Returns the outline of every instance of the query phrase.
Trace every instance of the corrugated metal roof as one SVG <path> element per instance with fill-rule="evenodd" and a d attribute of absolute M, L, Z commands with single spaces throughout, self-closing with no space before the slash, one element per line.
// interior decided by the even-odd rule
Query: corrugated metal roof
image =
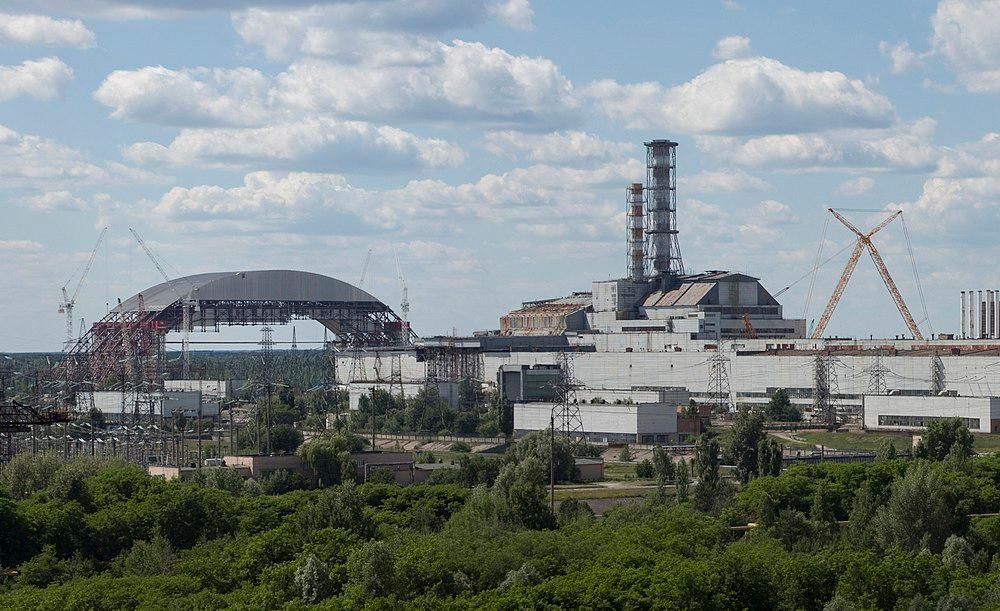
<path fill-rule="evenodd" d="M 716 282 L 685 282 L 678 287 L 669 291 L 656 291 L 650 294 L 643 303 L 643 307 L 694 306 L 699 304 L 704 297 L 716 286 Z"/>
<path fill-rule="evenodd" d="M 153 286 L 141 292 L 145 311 L 159 312 L 183 299 L 203 300 L 256 301 L 317 301 L 340 302 L 380 302 L 374 296 L 343 281 L 315 273 L 290 270 L 258 270 L 252 271 L 203 273 L 176 279 Z M 114 311 L 137 311 L 139 307 L 139 293 L 116 307 Z"/>

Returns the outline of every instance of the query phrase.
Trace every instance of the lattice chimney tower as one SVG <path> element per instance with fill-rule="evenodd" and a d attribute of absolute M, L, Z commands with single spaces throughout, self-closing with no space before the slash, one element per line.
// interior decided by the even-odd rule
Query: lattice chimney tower
<path fill-rule="evenodd" d="M 675 276 L 685 274 L 677 235 L 676 212 L 676 151 L 677 143 L 669 140 L 654 140 L 645 143 L 647 150 L 647 175 L 646 184 L 648 253 L 652 263 L 651 273 L 666 279 Z"/>
<path fill-rule="evenodd" d="M 628 277 L 635 282 L 641 282 L 646 275 L 645 252 L 644 189 L 642 183 L 633 183 L 626 189 L 627 215 L 627 226 L 626 230 L 628 251 Z"/>

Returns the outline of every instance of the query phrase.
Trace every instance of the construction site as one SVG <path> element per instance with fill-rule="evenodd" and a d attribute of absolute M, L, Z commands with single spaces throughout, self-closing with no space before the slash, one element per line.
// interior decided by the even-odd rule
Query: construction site
<path fill-rule="evenodd" d="M 500 317 L 497 328 L 463 336 L 420 337 L 410 326 L 405 283 L 397 310 L 357 286 L 331 277 L 295 270 L 235 270 L 171 278 L 138 233 L 131 231 L 164 281 L 135 293 L 87 328 L 74 329 L 74 304 L 104 237 L 102 233 L 75 287 L 63 287 L 59 311 L 67 317 L 64 351 L 47 356 L 46 366 L 27 373 L 1 364 L 0 463 L 21 452 L 117 455 L 142 464 L 202 464 L 206 457 L 240 453 L 233 429 L 256 428 L 249 454 L 272 454 L 270 398 L 286 386 L 276 373 L 277 362 L 289 363 L 285 350 L 275 349 L 274 328 L 307 319 L 323 325 L 325 340 L 318 350 L 301 350 L 295 358 L 319 364 L 321 372 L 309 391 L 344 394 L 349 412 L 373 403 L 376 391 L 404 402 L 431 391 L 444 404 L 460 409 L 463 383 L 496 398 L 500 432 L 509 436 L 549 428 L 597 443 L 682 444 L 692 429 L 682 411 L 691 404 L 721 420 L 743 406 L 764 406 L 782 389 L 808 424 L 830 430 L 849 428 L 917 431 L 935 418 L 961 417 L 973 432 L 1000 432 L 1000 350 L 1000 290 L 961 290 L 959 330 L 935 335 L 929 320 L 902 211 L 879 211 L 874 227 L 859 227 L 847 210 L 829 208 L 830 226 L 853 236 L 847 262 L 817 321 L 787 317 L 780 298 L 792 285 L 773 293 L 756 276 L 722 270 L 693 271 L 685 267 L 677 218 L 677 142 L 662 139 L 644 142 L 646 176 L 624 186 L 624 274 L 619 279 L 599 280 L 566 296 L 530 301 Z M 891 338 L 830 338 L 825 333 L 856 267 L 867 254 L 909 333 Z M 192 368 L 192 334 L 215 332 L 226 326 L 259 327 L 260 335 L 242 379 L 206 379 Z M 920 308 L 911 311 L 877 246 L 878 234 L 894 223 L 903 226 Z M 795 282 L 815 283 L 816 271 L 839 255 L 817 251 L 814 263 Z M 445 429 L 443 420 L 423 423 L 418 433 Z M 180 345 L 176 358 L 168 357 L 167 343 Z M 198 441 L 196 451 L 185 437 Z"/>

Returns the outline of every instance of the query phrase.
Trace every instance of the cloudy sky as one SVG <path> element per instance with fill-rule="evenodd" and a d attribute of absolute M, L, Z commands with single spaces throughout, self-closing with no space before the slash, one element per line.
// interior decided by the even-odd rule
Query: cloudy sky
<path fill-rule="evenodd" d="M 394 252 L 409 288 L 413 327 L 422 335 L 498 327 L 498 316 L 524 301 L 589 289 L 591 281 L 625 274 L 624 186 L 644 177 L 644 139 L 669 138 L 679 141 L 679 220 L 684 261 L 688 270 L 731 269 L 760 276 L 773 293 L 807 275 L 818 253 L 823 261 L 852 242 L 845 228 L 829 221 L 825 208 L 903 209 L 929 314 L 924 331 L 956 331 L 959 289 L 1000 287 L 1000 248 L 996 246 L 1000 192 L 1000 0 L 809 3 L 730 0 L 694 3 L 495 0 L 156 0 L 0 0 L 0 351 L 56 350 L 65 324 L 57 309 L 62 284 L 76 277 L 103 226 L 110 231 L 78 300 L 77 317 L 92 323 L 112 304 L 160 280 L 127 231 L 135 226 L 174 277 L 204 271 L 288 268 L 319 272 L 357 283 L 367 251 L 373 252 L 366 288 L 394 307 L 400 295 Z M 862 260 L 828 332 L 891 336 L 906 330 L 868 259 Z M 848 255 L 845 251 L 821 268 L 810 300 L 808 277 L 780 296 L 788 316 L 817 318 Z M 924 318 L 902 223 L 893 223 L 876 241 L 918 320 Z M 319 325 L 301 323 L 299 340 L 320 337 Z M 868 212 L 851 212 L 858 224 L 872 226 L 880 219 Z"/>

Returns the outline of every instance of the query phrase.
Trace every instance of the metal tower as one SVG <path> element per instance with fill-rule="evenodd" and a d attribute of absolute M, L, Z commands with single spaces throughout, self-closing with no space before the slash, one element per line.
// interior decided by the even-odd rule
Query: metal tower
<path fill-rule="evenodd" d="M 942 360 L 939 356 L 935 355 L 931 359 L 930 365 L 931 367 L 931 392 L 936 395 L 941 393 L 946 390 L 946 378 L 944 365 Z"/>
<path fill-rule="evenodd" d="M 708 385 L 708 394 L 715 410 L 719 412 L 735 412 L 735 406 L 733 401 L 729 379 L 729 359 L 717 348 L 710 361 L 711 367 Z"/>
<path fill-rule="evenodd" d="M 553 406 L 552 415 L 553 434 L 558 434 L 566 437 L 571 440 L 574 444 L 582 442 L 585 438 L 585 431 L 575 393 L 576 385 L 573 375 L 573 367 L 572 356 L 567 352 L 562 352 L 560 356 L 561 375 L 557 391 L 557 403 Z"/>
<path fill-rule="evenodd" d="M 627 225 L 626 232 L 628 263 L 628 277 L 635 282 L 640 282 L 646 277 L 646 260 L 644 226 L 644 206 L 645 202 L 643 186 L 641 183 L 632 183 L 626 191 L 627 217 Z"/>
<path fill-rule="evenodd" d="M 273 328 L 265 325 L 261 330 L 260 351 L 260 361 L 261 367 L 260 379 L 265 395 L 264 421 L 266 438 L 266 445 L 262 447 L 260 435 L 258 433 L 258 454 L 265 448 L 268 455 L 272 453 L 272 401 L 274 386 L 273 373 Z M 258 432 L 260 419 L 258 417 Z"/>
<path fill-rule="evenodd" d="M 868 368 L 869 378 L 868 395 L 886 395 L 888 391 L 887 392 L 886 374 L 890 372 L 883 362 L 881 350 L 877 350 L 874 355 L 870 367 Z"/>
<path fill-rule="evenodd" d="M 812 420 L 824 423 L 831 428 L 836 426 L 838 418 L 836 397 L 839 393 L 839 387 L 837 378 L 836 367 L 839 362 L 837 358 L 827 355 L 817 355 L 814 364 L 814 376 L 813 411 Z"/>
<path fill-rule="evenodd" d="M 654 140 L 645 143 L 647 150 L 647 174 L 646 183 L 647 205 L 647 227 L 646 232 L 649 242 L 649 250 L 648 255 L 652 262 L 652 273 L 662 277 L 669 277 L 685 274 L 677 235 L 676 210 L 676 151 L 677 143 L 667 140 Z"/>

